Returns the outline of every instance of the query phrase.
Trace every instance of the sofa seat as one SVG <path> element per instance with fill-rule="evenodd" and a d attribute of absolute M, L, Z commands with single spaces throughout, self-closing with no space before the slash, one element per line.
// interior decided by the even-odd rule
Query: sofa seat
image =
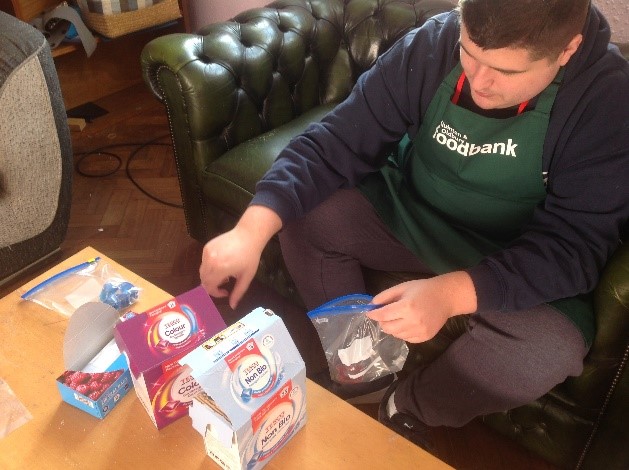
<path fill-rule="evenodd" d="M 208 196 L 214 204 L 237 216 L 243 213 L 250 202 L 255 191 L 255 186 L 270 167 L 278 155 L 294 136 L 302 132 L 311 123 L 319 120 L 335 106 L 329 104 L 315 107 L 291 121 L 274 129 L 242 143 L 231 149 L 208 165 L 203 180 L 202 192 Z M 243 173 L 242 168 L 247 168 L 247 172 Z"/>

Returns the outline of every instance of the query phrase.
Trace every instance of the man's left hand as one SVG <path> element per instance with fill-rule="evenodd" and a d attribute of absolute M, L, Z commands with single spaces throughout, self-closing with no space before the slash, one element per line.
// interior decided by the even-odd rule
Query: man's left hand
<path fill-rule="evenodd" d="M 372 303 L 382 306 L 368 313 L 368 317 L 378 322 L 384 332 L 411 343 L 417 343 L 429 340 L 434 337 L 450 317 L 461 314 L 470 313 L 476 311 L 476 296 L 473 283 L 469 275 L 461 270 L 427 279 L 415 280 L 402 283 L 383 291 L 373 298 Z"/>

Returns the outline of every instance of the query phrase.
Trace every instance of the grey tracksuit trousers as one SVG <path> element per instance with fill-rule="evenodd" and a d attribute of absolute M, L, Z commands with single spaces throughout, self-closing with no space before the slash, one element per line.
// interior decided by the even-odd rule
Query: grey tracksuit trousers
<path fill-rule="evenodd" d="M 471 314 L 467 331 L 450 345 L 438 358 L 425 368 L 412 371 L 396 388 L 395 403 L 398 410 L 413 414 L 428 425 L 462 426 L 477 416 L 510 409 L 533 401 L 567 378 L 581 373 L 587 348 L 580 332 L 568 318 L 548 305 L 544 304 L 524 311 L 504 312 L 481 311 Z M 311 309 L 338 296 L 366 291 L 360 265 L 374 269 L 414 272 L 423 277 L 432 273 L 414 254 L 397 240 L 380 220 L 370 203 L 356 190 L 340 190 L 304 217 L 288 224 L 279 235 L 285 261 L 307 307 Z"/>

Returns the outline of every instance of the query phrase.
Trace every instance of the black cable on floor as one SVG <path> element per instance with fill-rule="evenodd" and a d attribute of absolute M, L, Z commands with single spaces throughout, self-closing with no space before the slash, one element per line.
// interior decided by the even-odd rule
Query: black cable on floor
<path fill-rule="evenodd" d="M 75 168 L 78 174 L 82 175 L 81 176 L 93 178 L 110 176 L 111 175 L 118 171 L 122 164 L 122 159 L 116 154 L 109 152 L 102 151 L 101 148 L 84 154 L 76 154 L 82 156 L 77 160 Z M 81 165 L 86 158 L 91 157 L 97 155 L 106 155 L 114 158 L 117 162 L 117 163 L 114 169 L 108 172 L 102 173 L 92 173 L 81 170 Z"/>
<path fill-rule="evenodd" d="M 182 208 L 182 204 L 176 204 L 162 199 L 152 194 L 141 186 L 133 176 L 130 169 L 130 165 L 133 160 L 141 150 L 149 146 L 172 146 L 172 143 L 162 143 L 158 141 L 171 136 L 169 135 L 163 135 L 151 140 L 147 142 L 133 143 L 123 143 L 106 145 L 90 151 L 76 154 L 79 158 L 75 165 L 75 170 L 79 175 L 92 178 L 109 176 L 117 172 L 122 167 L 122 160 L 120 156 L 114 153 L 106 151 L 113 148 L 122 147 L 138 147 L 129 154 L 125 168 L 126 175 L 136 188 L 151 199 L 165 205 L 177 208 Z M 84 171 L 81 167 L 82 163 L 88 158 L 99 155 L 104 155 L 112 157 L 116 160 L 116 166 L 110 171 L 102 173 L 92 173 Z"/>

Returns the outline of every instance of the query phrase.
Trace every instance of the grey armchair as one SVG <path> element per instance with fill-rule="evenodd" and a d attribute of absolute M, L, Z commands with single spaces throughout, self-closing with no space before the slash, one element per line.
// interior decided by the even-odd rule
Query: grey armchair
<path fill-rule="evenodd" d="M 59 83 L 49 46 L 43 35 L 31 26 L 0 11 L 0 287 L 7 284 L 25 270 L 58 250 L 66 234 L 70 209 L 72 162 L 71 139 Z"/>

